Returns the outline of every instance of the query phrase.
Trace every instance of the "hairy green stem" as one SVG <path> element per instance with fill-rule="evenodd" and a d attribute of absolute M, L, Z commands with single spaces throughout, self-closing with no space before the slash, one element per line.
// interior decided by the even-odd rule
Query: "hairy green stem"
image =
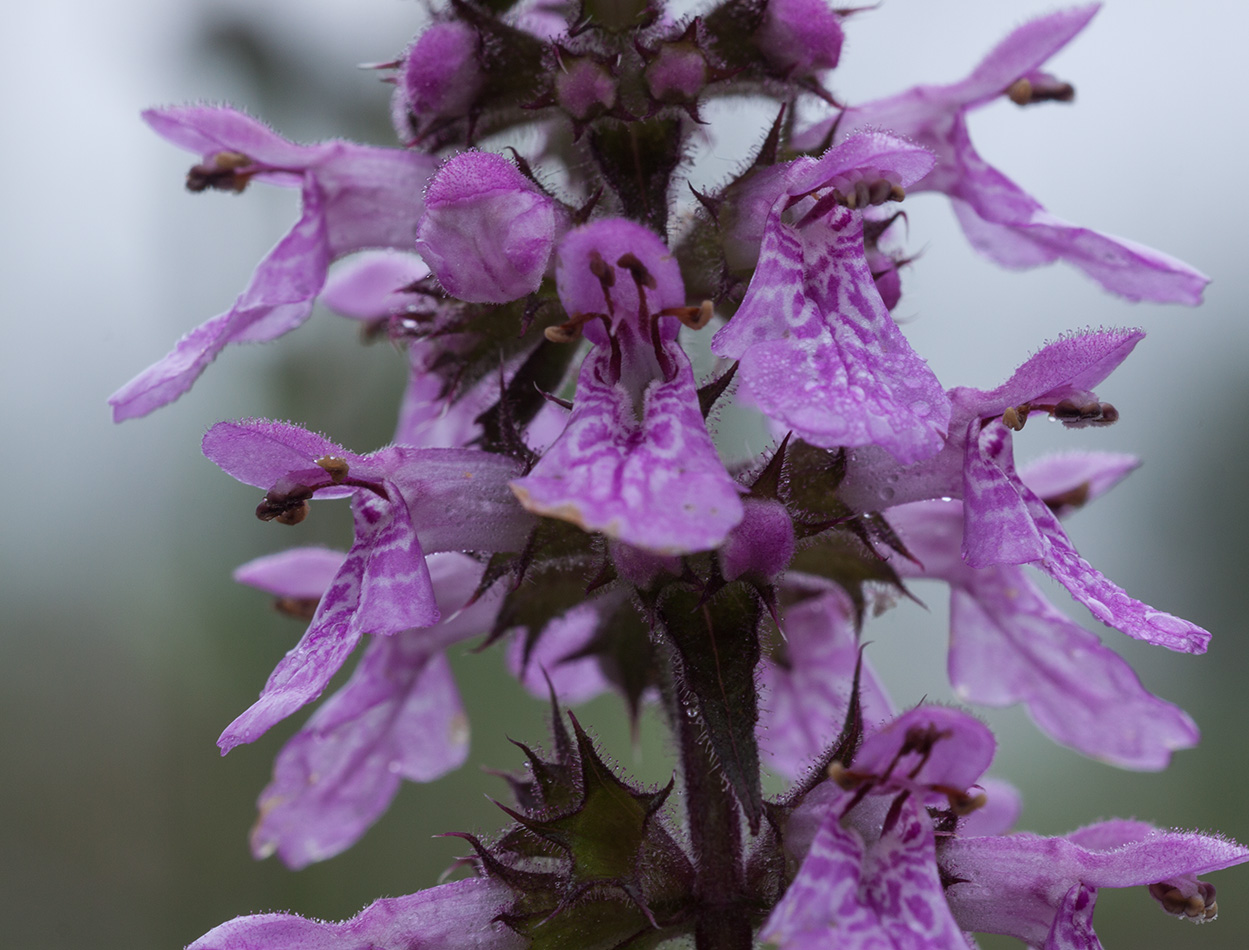
<path fill-rule="evenodd" d="M 695 950 L 750 950 L 752 943 L 751 922 L 744 884 L 741 820 L 737 803 L 714 762 L 702 734 L 703 726 L 677 703 L 674 719 L 680 747 L 690 839 L 694 852 L 698 906 L 695 934 Z"/>

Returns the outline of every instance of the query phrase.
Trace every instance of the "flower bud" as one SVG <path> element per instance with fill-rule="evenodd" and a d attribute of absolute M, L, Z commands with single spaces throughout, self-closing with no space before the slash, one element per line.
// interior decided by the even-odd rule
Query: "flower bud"
<path fill-rule="evenodd" d="M 426 208 L 418 227 L 416 248 L 448 293 L 470 303 L 503 303 L 525 296 L 538 288 L 545 273 L 557 232 L 556 204 L 503 156 L 485 152 L 464 152 L 449 159 L 432 178 L 426 194 Z"/>
<path fill-rule="evenodd" d="M 409 115 L 419 119 L 436 118 L 455 118 L 466 115 L 480 91 L 483 80 L 479 60 L 479 41 L 476 31 L 463 23 L 452 21 L 432 25 L 414 41 L 405 53 L 400 68 L 393 107 L 395 122 L 402 136 L 406 136 Z"/>
<path fill-rule="evenodd" d="M 561 60 L 561 69 L 555 78 L 555 95 L 559 106 L 576 121 L 586 121 L 613 107 L 616 102 L 617 91 L 615 79 L 608 67 L 589 57 L 575 57 L 564 56 Z"/>
<path fill-rule="evenodd" d="M 831 69 L 837 65 L 843 40 L 843 34 L 838 15 L 822 0 L 768 0 L 762 25 L 755 41 L 757 46 L 772 66 L 786 74 L 807 75 L 818 70 Z"/>
<path fill-rule="evenodd" d="M 645 75 L 648 90 L 655 101 L 667 103 L 695 100 L 708 81 L 708 65 L 702 52 L 694 44 L 681 42 L 664 44 L 646 68 Z"/>
<path fill-rule="evenodd" d="M 778 501 L 769 499 L 748 498 L 743 501 L 745 513 L 742 521 L 732 531 L 720 551 L 721 566 L 725 579 L 731 581 L 748 572 L 770 577 L 785 569 L 794 553 L 795 541 L 792 520 L 784 505 Z"/>

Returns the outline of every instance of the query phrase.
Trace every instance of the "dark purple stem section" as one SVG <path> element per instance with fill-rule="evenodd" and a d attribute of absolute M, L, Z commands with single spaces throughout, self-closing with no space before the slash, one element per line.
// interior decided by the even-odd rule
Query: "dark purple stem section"
<path fill-rule="evenodd" d="M 695 938 L 695 950 L 752 950 L 752 931 L 749 908 L 745 893 L 742 851 L 741 819 L 736 801 L 713 762 L 701 733 L 703 727 L 698 721 L 687 716 L 678 704 L 675 718 L 680 744 L 690 836 L 696 865 L 696 892 L 698 904 Z"/>

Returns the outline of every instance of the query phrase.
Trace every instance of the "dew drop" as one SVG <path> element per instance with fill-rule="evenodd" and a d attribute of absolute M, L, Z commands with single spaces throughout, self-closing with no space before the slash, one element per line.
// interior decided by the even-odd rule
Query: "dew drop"
<path fill-rule="evenodd" d="M 1144 620 L 1152 626 L 1164 632 L 1178 635 L 1187 633 L 1189 629 L 1188 624 L 1180 618 L 1161 611 L 1145 611 Z"/>
<path fill-rule="evenodd" d="M 1105 623 L 1110 624 L 1113 620 L 1113 614 L 1106 604 L 1095 598 L 1089 597 L 1084 601 L 1085 605 L 1096 618 Z"/>

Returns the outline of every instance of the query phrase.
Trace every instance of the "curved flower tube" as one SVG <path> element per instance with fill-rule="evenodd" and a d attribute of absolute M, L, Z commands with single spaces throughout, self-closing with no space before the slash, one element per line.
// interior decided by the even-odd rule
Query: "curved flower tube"
<path fill-rule="evenodd" d="M 434 157 L 406 150 L 378 148 L 336 141 L 303 147 L 286 140 L 252 117 L 225 107 L 191 106 L 146 111 L 143 118 L 164 138 L 203 157 L 188 175 L 188 188 L 198 191 L 209 188 L 240 192 L 253 180 L 302 190 L 301 218 L 258 266 L 249 285 L 230 309 L 186 334 L 167 355 L 110 396 L 114 422 L 145 415 L 184 394 L 213 359 L 230 343 L 269 341 L 298 327 L 307 319 L 324 284 L 330 261 L 368 247 L 410 247 L 423 206 L 421 193 L 436 164 Z"/>
<path fill-rule="evenodd" d="M 530 519 L 513 502 L 505 484 L 518 472 L 518 464 L 500 456 L 471 450 L 389 447 L 361 457 L 324 438 L 289 424 L 247 420 L 216 425 L 204 436 L 204 453 L 231 476 L 268 490 L 256 513 L 260 518 L 294 525 L 305 518 L 312 497 L 351 497 L 356 540 L 319 604 L 308 629 L 298 645 L 276 667 L 258 701 L 226 728 L 218 743 L 223 752 L 259 737 L 271 726 L 319 696 L 364 633 L 390 636 L 415 627 L 429 627 L 441 619 L 424 554 L 442 550 L 517 550 L 524 539 Z"/>
<path fill-rule="evenodd" d="M 814 148 L 831 134 L 845 137 L 861 129 L 885 129 L 909 138 L 936 153 L 937 167 L 913 187 L 948 194 L 963 230 L 976 250 L 1008 268 L 1030 268 L 1062 259 L 1083 271 L 1109 291 L 1128 300 L 1199 304 L 1209 278 L 1184 262 L 1134 242 L 1069 223 L 1049 213 L 1040 203 L 981 157 L 972 146 L 966 114 L 1006 94 L 1023 105 L 1051 98 L 1069 99 L 1074 91 L 1039 71 L 1042 64 L 1080 33 L 1101 6 L 1092 3 L 1042 16 L 1017 28 L 987 55 L 965 80 L 946 85 L 920 85 L 897 95 L 850 108 L 802 132 L 794 141 L 799 147 Z M 1050 95 L 1037 92 L 1052 86 L 1056 90 Z"/>

